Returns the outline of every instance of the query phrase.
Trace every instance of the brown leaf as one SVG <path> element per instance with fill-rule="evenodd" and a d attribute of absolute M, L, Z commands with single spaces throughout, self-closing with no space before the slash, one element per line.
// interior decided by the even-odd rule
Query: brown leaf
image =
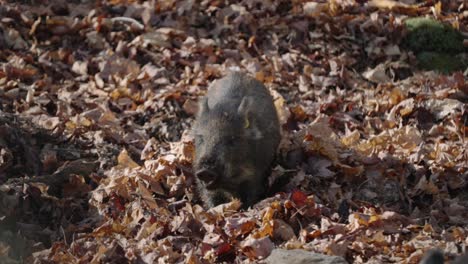
<path fill-rule="evenodd" d="M 248 237 L 248 238 L 243 241 L 242 240 L 241 246 L 244 253 L 246 255 L 251 259 L 263 259 L 270 255 L 270 254 L 274 247 L 274 245 L 271 241 L 269 237 L 265 237 L 257 239 L 256 239 L 252 237 Z"/>
<path fill-rule="evenodd" d="M 131 159 L 131 158 L 128 154 L 127 150 L 125 149 L 123 149 L 120 153 L 117 159 L 118 163 L 118 165 L 124 168 L 135 168 L 139 167 L 139 165 Z"/>

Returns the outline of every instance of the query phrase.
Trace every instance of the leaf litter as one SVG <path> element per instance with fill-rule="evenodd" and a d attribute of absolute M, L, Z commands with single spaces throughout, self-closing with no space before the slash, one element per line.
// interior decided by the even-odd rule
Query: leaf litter
<path fill-rule="evenodd" d="M 257 262 L 268 256 L 274 248 L 302 249 L 345 257 L 350 263 L 417 263 L 427 249 L 439 247 L 453 257 L 467 251 L 468 197 L 466 193 L 468 174 L 467 132 L 468 122 L 467 71 L 444 75 L 416 70 L 413 54 L 399 46 L 405 17 L 429 15 L 454 26 L 466 35 L 466 4 L 461 0 L 434 4 L 429 1 L 226 1 L 132 1 L 115 0 L 98 2 L 78 1 L 42 1 L 39 6 L 28 1 L 2 1 L 0 9 L 0 256 L 8 263 L 165 263 Z M 238 200 L 206 210 L 195 200 L 191 167 L 194 150 L 190 127 L 197 109 L 196 99 L 204 93 L 208 85 L 228 71 L 239 69 L 245 71 L 261 81 L 272 91 L 282 126 L 282 144 L 270 180 L 271 194 L 251 208 L 242 212 Z M 274 181 L 288 180 L 276 189 Z"/>

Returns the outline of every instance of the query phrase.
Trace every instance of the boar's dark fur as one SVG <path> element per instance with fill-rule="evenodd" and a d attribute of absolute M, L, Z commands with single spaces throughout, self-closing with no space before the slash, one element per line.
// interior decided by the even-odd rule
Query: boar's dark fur
<path fill-rule="evenodd" d="M 208 209 L 222 203 L 228 202 L 233 198 L 240 199 L 244 208 L 249 206 L 260 199 L 265 192 L 267 175 L 280 140 L 280 130 L 278 118 L 272 97 L 264 85 L 258 81 L 244 74 L 236 72 L 218 80 L 209 88 L 206 96 L 201 99 L 199 110 L 194 127 L 195 141 L 195 157 L 194 168 L 198 195 Z"/>

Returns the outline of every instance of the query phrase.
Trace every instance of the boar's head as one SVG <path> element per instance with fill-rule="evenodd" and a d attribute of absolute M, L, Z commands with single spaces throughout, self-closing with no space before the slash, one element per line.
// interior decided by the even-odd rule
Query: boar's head
<path fill-rule="evenodd" d="M 208 190 L 217 189 L 223 189 L 237 193 L 239 185 L 255 176 L 254 166 L 258 140 L 263 137 L 261 131 L 257 128 L 256 123 L 249 115 L 249 110 L 254 102 L 252 98 L 244 97 L 240 103 L 236 100 L 232 102 L 226 102 L 222 105 L 214 105 L 210 109 L 207 98 L 203 98 L 200 107 L 201 107 L 195 126 L 195 145 L 196 149 L 195 160 L 195 173 L 199 180 L 203 182 Z"/>

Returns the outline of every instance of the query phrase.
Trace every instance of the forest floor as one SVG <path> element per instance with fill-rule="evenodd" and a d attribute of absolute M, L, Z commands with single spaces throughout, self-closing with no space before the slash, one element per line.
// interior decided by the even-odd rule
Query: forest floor
<path fill-rule="evenodd" d="M 407 17 L 429 16 L 448 24 L 467 34 L 468 8 L 465 1 L 375 1 L 340 0 L 315 2 L 262 0 L 258 1 L 183 0 L 151 1 L 0 1 L 0 263 L 172 263 L 255 262 L 268 256 L 273 248 L 301 248 L 330 255 L 342 256 L 351 263 L 417 263 L 426 250 L 436 247 L 443 249 L 448 260 L 466 251 L 468 244 L 468 99 L 467 70 L 446 74 L 419 70 L 414 54 L 401 45 L 405 32 L 403 21 Z M 260 80 L 272 91 L 282 126 L 282 142 L 269 181 L 283 182 L 277 191 L 248 210 L 239 210 L 239 200 L 206 211 L 194 197 L 192 163 L 194 148 L 190 130 L 197 107 L 197 99 L 205 93 L 209 84 L 232 70 L 241 70 Z"/>

